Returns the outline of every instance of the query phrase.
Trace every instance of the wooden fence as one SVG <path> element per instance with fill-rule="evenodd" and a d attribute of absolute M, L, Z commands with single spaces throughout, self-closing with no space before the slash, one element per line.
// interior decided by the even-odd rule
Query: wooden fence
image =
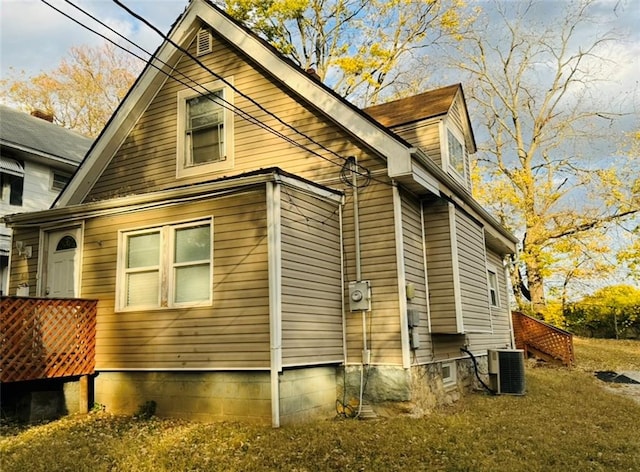
<path fill-rule="evenodd" d="M 514 334 L 516 347 L 525 351 L 525 355 L 532 355 L 547 361 L 556 361 L 568 366 L 575 364 L 575 358 L 573 344 L 573 335 L 570 333 L 545 322 L 519 312 L 512 312 Z"/>
<path fill-rule="evenodd" d="M 95 344 L 97 300 L 8 297 L 0 297 L 0 382 L 9 382 L 86 375 L 94 372 L 95 364 Z"/>

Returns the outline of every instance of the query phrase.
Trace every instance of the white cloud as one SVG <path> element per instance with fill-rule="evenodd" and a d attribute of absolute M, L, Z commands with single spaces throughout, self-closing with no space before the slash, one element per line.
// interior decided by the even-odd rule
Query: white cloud
<path fill-rule="evenodd" d="M 54 68 L 67 53 L 72 46 L 102 44 L 104 40 L 54 10 L 42 2 L 34 0 L 1 0 L 0 5 L 0 64 L 2 77 L 6 77 L 10 68 L 32 75 Z M 161 42 L 161 38 L 112 2 L 103 0 L 75 1 L 75 3 L 149 51 L 154 51 Z M 125 3 L 133 10 L 149 19 L 166 33 L 170 26 L 187 5 L 187 0 L 168 0 L 152 1 L 130 0 Z M 51 4 L 83 23 L 106 34 L 106 30 L 62 0 L 46 0 Z M 113 37 L 113 32 L 107 35 Z M 124 45 L 124 41 L 118 41 Z"/>

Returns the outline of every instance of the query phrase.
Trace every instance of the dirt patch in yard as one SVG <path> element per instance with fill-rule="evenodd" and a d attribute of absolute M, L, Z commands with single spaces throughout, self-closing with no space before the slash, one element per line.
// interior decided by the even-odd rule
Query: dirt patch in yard
<path fill-rule="evenodd" d="M 597 378 L 602 381 L 605 388 L 609 391 L 616 394 L 626 396 L 639 403 L 640 403 L 640 371 L 627 371 L 623 372 L 603 371 L 599 371 L 594 373 Z"/>

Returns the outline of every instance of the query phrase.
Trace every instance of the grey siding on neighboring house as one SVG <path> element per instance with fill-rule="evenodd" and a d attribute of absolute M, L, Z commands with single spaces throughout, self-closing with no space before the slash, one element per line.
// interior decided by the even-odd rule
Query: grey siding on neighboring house
<path fill-rule="evenodd" d="M 340 222 L 337 202 L 329 202 L 281 185 L 281 194 L 282 320 L 282 354 L 284 367 L 303 365 L 342 362 L 344 357 L 342 332 L 341 265 Z"/>
<path fill-rule="evenodd" d="M 455 213 L 456 243 L 458 254 L 458 268 L 460 280 L 463 326 L 465 333 L 478 332 L 491 332 L 491 321 L 489 307 L 487 274 L 483 228 L 457 207 Z"/>
<path fill-rule="evenodd" d="M 426 239 L 427 271 L 429 286 L 429 297 L 431 324 L 432 333 L 458 333 L 457 325 L 454 283 L 454 274 L 452 262 L 452 238 L 449 213 L 449 204 L 443 200 L 424 205 L 424 226 Z"/>

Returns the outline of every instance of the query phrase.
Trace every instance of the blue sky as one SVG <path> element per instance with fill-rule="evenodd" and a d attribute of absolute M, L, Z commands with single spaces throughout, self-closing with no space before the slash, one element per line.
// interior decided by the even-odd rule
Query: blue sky
<path fill-rule="evenodd" d="M 0 72 L 4 78 L 10 69 L 26 72 L 28 76 L 54 68 L 73 46 L 102 44 L 103 40 L 64 17 L 39 0 L 0 0 Z M 611 70 L 607 72 L 612 80 L 605 92 L 614 94 L 623 91 L 635 91 L 635 101 L 639 100 L 640 44 L 640 0 L 598 0 L 597 11 L 603 15 L 587 34 L 599 30 L 612 29 L 626 37 L 625 41 L 611 48 Z M 154 50 L 160 43 L 159 36 L 138 22 L 110 0 L 72 0 L 77 4 L 149 50 Z M 188 4 L 188 0 L 122 0 L 125 4 L 151 21 L 163 31 L 168 31 L 171 25 Z M 543 22 L 546 12 L 569 7 L 569 2 L 560 0 L 543 0 L 540 17 Z M 80 19 L 81 14 L 62 0 L 46 0 L 52 4 Z M 484 8 L 490 8 L 489 2 L 468 0 Z"/>
<path fill-rule="evenodd" d="M 104 40 L 66 18 L 39 0 L 0 0 L 0 69 L 4 78 L 11 67 L 18 71 L 24 70 L 29 76 L 54 68 L 67 53 L 72 46 L 102 44 Z M 110 0 L 72 0 L 78 5 L 147 49 L 153 51 L 160 43 L 160 37 L 136 20 Z M 171 25 L 188 4 L 187 0 L 123 0 L 125 4 L 151 21 L 163 31 L 167 33 Z M 62 0 L 46 0 L 51 4 L 79 19 L 83 16 Z"/>

